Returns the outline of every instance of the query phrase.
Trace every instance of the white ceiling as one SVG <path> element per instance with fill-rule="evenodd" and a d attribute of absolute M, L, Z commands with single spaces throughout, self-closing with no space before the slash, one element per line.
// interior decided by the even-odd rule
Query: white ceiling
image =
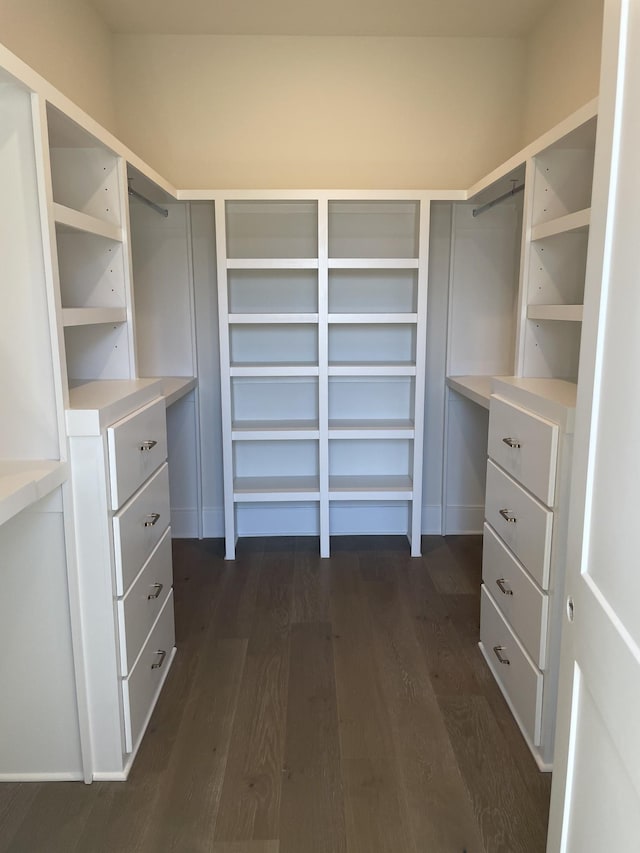
<path fill-rule="evenodd" d="M 476 37 L 489 36 L 508 37 L 525 35 L 554 0 L 313 0 L 183 0 L 85 0 L 98 11 L 111 30 L 118 33 L 255 35 L 292 35 L 455 36 Z"/>

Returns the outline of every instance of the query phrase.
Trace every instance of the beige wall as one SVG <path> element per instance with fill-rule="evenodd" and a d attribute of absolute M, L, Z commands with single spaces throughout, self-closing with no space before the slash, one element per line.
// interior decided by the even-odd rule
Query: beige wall
<path fill-rule="evenodd" d="M 526 87 L 524 91 L 523 145 L 531 141 L 598 94 L 603 10 L 603 0 L 557 0 L 531 33 L 527 42 Z"/>
<path fill-rule="evenodd" d="M 180 187 L 260 188 L 305 187 L 362 188 L 465 187 L 518 148 L 521 125 L 524 59 L 521 41 L 509 39 L 157 36 L 115 36 L 116 89 L 119 131 L 124 142 Z"/>
<path fill-rule="evenodd" d="M 112 35 L 98 15 L 81 0 L 0 0 L 0 39 L 4 45 L 110 130 L 115 131 L 115 114 L 112 81 Z"/>

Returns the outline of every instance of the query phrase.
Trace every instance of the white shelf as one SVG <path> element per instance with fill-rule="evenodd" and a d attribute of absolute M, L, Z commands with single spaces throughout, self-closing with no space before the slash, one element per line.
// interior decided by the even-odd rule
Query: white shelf
<path fill-rule="evenodd" d="M 236 441 L 259 440 L 286 440 L 319 439 L 319 425 L 317 420 L 252 420 L 235 422 L 232 425 L 232 440 Z"/>
<path fill-rule="evenodd" d="M 546 320 L 557 321 L 582 322 L 583 316 L 583 305 L 529 305 L 527 309 L 527 318 L 531 320 Z"/>
<path fill-rule="evenodd" d="M 226 262 L 227 269 L 232 270 L 265 270 L 318 269 L 319 263 L 317 258 L 252 258 L 248 259 L 242 258 L 229 258 Z"/>
<path fill-rule="evenodd" d="M 394 475 L 377 475 L 339 476 L 334 475 L 329 477 L 329 498 L 336 500 L 382 500 L 386 499 L 399 500 L 411 500 L 413 496 L 413 484 L 410 476 Z"/>
<path fill-rule="evenodd" d="M 328 269 L 418 269 L 420 261 L 416 258 L 384 258 L 380 259 L 372 258 L 328 258 Z"/>
<path fill-rule="evenodd" d="M 72 436 L 99 435 L 104 427 L 124 417 L 131 412 L 158 397 L 163 396 L 163 380 L 158 378 L 130 380 L 101 380 L 78 383 L 69 388 L 69 407 L 66 412 L 67 435 Z"/>
<path fill-rule="evenodd" d="M 279 502 L 320 500 L 319 479 L 316 477 L 239 477 L 234 479 L 234 501 L 239 502 Z"/>
<path fill-rule="evenodd" d="M 31 506 L 64 483 L 68 475 L 66 462 L 43 460 L 0 460 L 0 525 L 4 523 L 25 509 Z"/>
<path fill-rule="evenodd" d="M 74 210 L 58 203 L 54 203 L 53 208 L 54 218 L 57 225 L 63 229 L 69 229 L 99 236 L 118 242 L 122 242 L 122 230 L 120 227 L 76 210 Z"/>
<path fill-rule="evenodd" d="M 412 439 L 415 434 L 414 421 L 407 419 L 398 420 L 386 419 L 359 419 L 355 420 L 339 419 L 329 419 L 329 439 L 353 439 L 366 438 L 370 439 L 377 438 L 399 438 Z"/>
<path fill-rule="evenodd" d="M 69 327 L 95 325 L 127 322 L 127 312 L 126 308 L 102 308 L 63 308 L 62 313 L 63 327 Z"/>
<path fill-rule="evenodd" d="M 255 313 L 244 313 L 242 314 L 229 314 L 229 324 L 318 324 L 318 313 L 279 313 L 275 314 Z"/>
<path fill-rule="evenodd" d="M 492 387 L 492 381 L 493 377 L 484 375 L 476 376 L 467 375 L 465 376 L 448 376 L 446 381 L 448 387 L 466 398 L 488 410 Z"/>
<path fill-rule="evenodd" d="M 415 376 L 417 372 L 415 364 L 400 362 L 395 363 L 350 363 L 330 364 L 328 368 L 328 376 Z"/>
<path fill-rule="evenodd" d="M 370 313 L 366 314 L 360 313 L 330 313 L 328 316 L 328 323 L 333 324 L 416 324 L 419 316 L 415 313 Z"/>
<path fill-rule="evenodd" d="M 194 377 L 166 377 L 160 377 L 162 385 L 162 395 L 165 399 L 165 403 L 167 408 L 186 395 L 197 386 L 197 379 Z"/>
<path fill-rule="evenodd" d="M 296 376 L 319 376 L 319 367 L 316 365 L 311 365 L 296 363 L 281 363 L 277 364 L 258 364 L 232 365 L 230 368 L 230 377 L 273 377 Z"/>
<path fill-rule="evenodd" d="M 562 216 L 552 220 L 536 225 L 531 228 L 531 240 L 535 241 L 565 233 L 583 231 L 589 228 L 591 209 L 586 207 L 586 209 Z"/>

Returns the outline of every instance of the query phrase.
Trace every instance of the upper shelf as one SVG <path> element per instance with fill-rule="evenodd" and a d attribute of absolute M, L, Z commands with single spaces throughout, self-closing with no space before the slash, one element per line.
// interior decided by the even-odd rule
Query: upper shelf
<path fill-rule="evenodd" d="M 67 478 L 67 464 L 61 461 L 39 460 L 0 460 L 0 524 L 3 524 L 23 510 L 31 506 L 64 483 Z"/>
<path fill-rule="evenodd" d="M 534 241 L 543 239 L 565 233 L 580 231 L 586 230 L 589 226 L 591 212 L 590 207 L 582 210 L 559 217 L 532 227 L 531 232 L 531 240 Z"/>
<path fill-rule="evenodd" d="M 127 318 L 127 312 L 125 308 L 89 307 L 91 308 L 63 308 L 62 313 L 63 327 L 95 325 L 116 323 L 115 324 L 126 322 Z"/>
<path fill-rule="evenodd" d="M 583 305 L 574 304 L 560 305 L 540 305 L 530 304 L 527 309 L 527 318 L 530 320 L 582 322 L 583 317 Z"/>
<path fill-rule="evenodd" d="M 118 226 L 68 207 L 58 203 L 53 203 L 54 220 L 60 229 L 69 229 L 99 236 L 119 242 L 122 242 L 122 229 Z"/>

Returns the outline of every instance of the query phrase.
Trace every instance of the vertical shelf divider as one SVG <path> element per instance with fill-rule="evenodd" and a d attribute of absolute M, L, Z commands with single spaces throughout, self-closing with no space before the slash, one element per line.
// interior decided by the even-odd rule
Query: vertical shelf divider
<path fill-rule="evenodd" d="M 416 370 L 414 406 L 414 429 L 412 471 L 412 497 L 409 524 L 409 537 L 412 557 L 421 556 L 423 467 L 424 417 L 426 369 L 427 293 L 428 289 L 428 263 L 430 228 L 430 199 L 422 198 L 419 203 L 418 288 L 416 343 Z"/>
<path fill-rule="evenodd" d="M 233 451 L 231 431 L 231 422 L 232 418 L 231 401 L 230 352 L 228 316 L 228 298 L 226 228 L 225 203 L 224 198 L 217 198 L 215 202 L 216 244 L 216 253 L 218 288 L 218 303 L 220 322 L 220 352 L 222 421 L 224 508 L 225 542 L 225 559 L 231 560 L 235 559 L 235 545 L 237 537 L 235 518 L 233 472 Z"/>
<path fill-rule="evenodd" d="M 318 202 L 318 346 L 319 382 L 318 386 L 319 426 L 319 463 L 320 497 L 319 511 L 320 519 L 320 556 L 327 559 L 330 554 L 329 470 L 328 421 L 329 416 L 328 411 L 328 197 L 319 197 Z"/>

